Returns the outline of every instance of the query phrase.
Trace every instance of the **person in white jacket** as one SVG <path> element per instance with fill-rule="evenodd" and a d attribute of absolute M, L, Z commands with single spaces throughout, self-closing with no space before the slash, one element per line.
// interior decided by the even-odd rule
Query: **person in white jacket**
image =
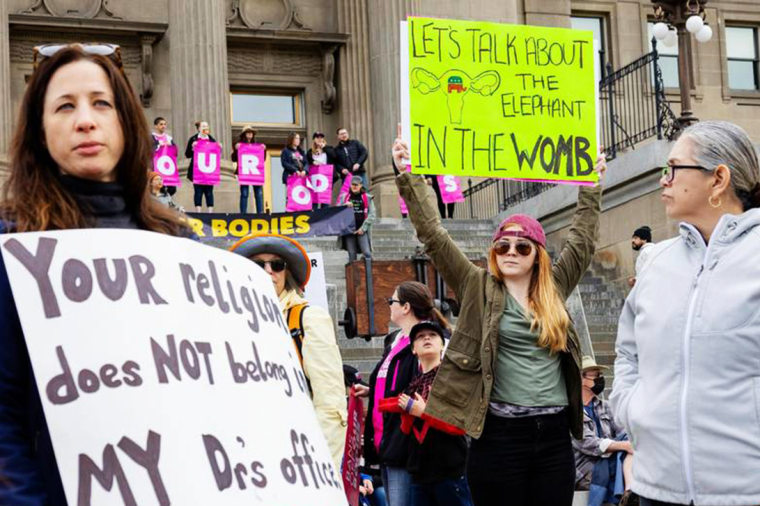
<path fill-rule="evenodd" d="M 266 271 L 271 276 L 282 307 L 284 319 L 288 323 L 291 311 L 299 311 L 300 317 L 295 330 L 291 327 L 291 334 L 311 390 L 314 407 L 319 423 L 327 441 L 336 469 L 340 469 L 344 451 L 347 422 L 347 407 L 343 377 L 343 366 L 332 320 L 327 311 L 317 306 L 310 306 L 303 297 L 303 291 L 309 279 L 311 264 L 307 253 L 299 243 L 291 238 L 275 234 L 252 234 L 238 241 L 230 250 L 252 260 Z"/>
<path fill-rule="evenodd" d="M 611 406 L 617 419 L 624 425 L 635 449 L 632 490 L 641 496 L 641 506 L 669 504 L 720 505 L 760 504 L 760 261 L 760 179 L 757 154 L 746 132 L 729 122 L 704 121 L 687 128 L 672 149 L 660 181 L 667 218 L 680 221 L 680 235 L 652 246 L 649 260 L 628 297 L 619 322 Z"/>

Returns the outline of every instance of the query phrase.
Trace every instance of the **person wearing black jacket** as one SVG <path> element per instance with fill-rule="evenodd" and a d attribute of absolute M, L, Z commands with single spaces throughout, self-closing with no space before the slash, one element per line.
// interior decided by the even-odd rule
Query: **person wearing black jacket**
<path fill-rule="evenodd" d="M 394 408 L 402 411 L 402 431 L 409 434 L 409 456 L 406 469 L 412 477 L 411 494 L 411 506 L 473 506 L 465 474 L 467 454 L 467 444 L 463 430 L 445 424 L 439 420 L 429 420 L 423 412 L 440 365 L 445 343 L 445 332 L 437 322 L 424 321 L 415 325 L 410 332 L 412 352 L 420 362 L 421 372 L 396 400 Z"/>
<path fill-rule="evenodd" d="M 448 329 L 446 319 L 435 309 L 432 296 L 427 286 L 414 281 L 407 281 L 400 284 L 388 300 L 392 322 L 401 328 L 385 336 L 385 350 L 383 356 L 371 374 L 369 389 L 356 389 L 356 395 L 369 397 L 369 402 L 364 437 L 364 456 L 367 465 L 380 464 L 388 501 L 391 506 L 410 506 L 411 490 L 411 477 L 406 468 L 409 455 L 409 437 L 401 431 L 401 416 L 396 413 L 380 413 L 380 400 L 402 394 L 419 372 L 419 362 L 412 353 L 409 336 L 412 326 L 424 320 L 435 320 Z"/>
<path fill-rule="evenodd" d="M 203 120 L 195 123 L 196 128 L 198 129 L 197 133 L 190 137 L 188 140 L 185 152 L 185 157 L 189 159 L 189 164 L 187 176 L 190 181 L 193 182 L 193 169 L 194 149 L 199 139 L 204 139 L 213 142 L 217 142 L 210 134 L 209 124 Z M 194 189 L 194 204 L 196 208 L 196 212 L 201 212 L 202 208 L 202 200 L 205 195 L 207 209 L 209 213 L 213 213 L 214 200 L 213 185 L 199 184 L 193 183 Z"/>
<path fill-rule="evenodd" d="M 349 131 L 345 128 L 340 128 L 337 130 L 338 144 L 334 147 L 336 160 L 335 169 L 336 174 L 344 181 L 347 176 L 352 175 L 358 175 L 362 177 L 364 187 L 369 189 L 369 182 L 364 165 L 368 157 L 368 151 L 364 145 L 357 140 L 349 138 Z"/>

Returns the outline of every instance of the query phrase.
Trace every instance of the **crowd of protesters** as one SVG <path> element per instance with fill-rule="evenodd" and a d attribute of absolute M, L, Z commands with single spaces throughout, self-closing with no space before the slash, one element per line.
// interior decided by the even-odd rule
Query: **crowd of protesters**
<path fill-rule="evenodd" d="M 409 280 L 398 285 L 387 301 L 395 330 L 385 336 L 383 354 L 365 386 L 355 385 L 351 394 L 367 400 L 361 487 L 364 502 L 376 506 L 571 505 L 577 489 L 589 490 L 588 504 L 695 505 L 743 505 L 760 503 L 759 359 L 760 353 L 760 264 L 754 260 L 760 247 L 760 174 L 756 150 L 745 132 L 729 122 L 706 121 L 687 127 L 672 148 L 660 180 L 667 217 L 680 221 L 679 236 L 653 244 L 650 227 L 636 229 L 631 245 L 642 254 L 619 321 L 613 382 L 609 404 L 604 398 L 606 368 L 581 353 L 580 339 L 564 303 L 589 267 L 598 239 L 602 186 L 581 187 L 565 242 L 552 263 L 543 226 L 529 215 L 514 214 L 499 222 L 486 253 L 487 268 L 478 267 L 464 255 L 440 224 L 445 210 L 425 179 L 404 170 L 410 147 L 398 136 L 392 148 L 396 182 L 419 240 L 461 305 L 455 328 L 436 308 L 428 286 Z M 159 173 L 145 171 L 155 148 L 174 145 L 164 118 L 156 118 L 152 135 L 115 52 L 81 45 L 65 45 L 35 54 L 35 68 L 24 95 L 10 153 L 10 174 L 0 202 L 0 233 L 95 228 L 137 229 L 193 239 Z M 5 266 L 0 258 L 0 505 L 66 505 L 46 420 Z M 312 269 L 307 253 L 297 241 L 277 234 L 256 234 L 242 239 L 230 249 L 255 263 L 272 278 L 319 420 L 336 467 L 342 463 L 346 431 L 345 375 L 331 317 L 302 297 Z M 357 233 L 342 238 L 350 255 L 370 257 L 368 235 L 375 213 L 367 188 L 366 148 L 341 127 L 335 149 L 317 131 L 306 154 L 297 133 L 291 134 L 282 155 L 284 174 L 305 175 L 310 164 L 334 164 L 337 177 L 351 188 L 337 203 L 353 208 Z M 214 141 L 207 122 L 199 121 L 184 154 L 190 159 L 199 140 Z M 194 205 L 214 210 L 213 187 L 194 183 Z M 241 144 L 255 142 L 255 129 L 245 128 L 234 146 L 233 159 Z M 601 155 L 594 166 L 601 183 L 607 166 Z M 240 208 L 245 213 L 249 193 L 241 187 Z M 254 189 L 257 212 L 263 199 Z"/>

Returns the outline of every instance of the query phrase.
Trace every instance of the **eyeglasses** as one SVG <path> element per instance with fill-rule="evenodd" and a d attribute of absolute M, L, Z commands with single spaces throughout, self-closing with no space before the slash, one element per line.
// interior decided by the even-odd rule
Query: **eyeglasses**
<path fill-rule="evenodd" d="M 389 306 L 391 306 L 394 304 L 392 303 L 404 304 L 404 302 L 403 301 L 391 298 L 387 298 L 386 300 Z"/>
<path fill-rule="evenodd" d="M 675 175 L 675 171 L 679 169 L 691 169 L 712 172 L 712 170 L 699 165 L 667 165 L 661 168 L 661 177 L 664 178 L 666 183 L 671 183 L 674 179 Z"/>
<path fill-rule="evenodd" d="M 532 244 L 528 241 L 522 240 L 524 241 L 517 241 L 513 242 L 509 241 L 500 241 L 494 244 L 493 249 L 497 255 L 502 255 L 507 254 L 511 250 L 513 246 L 517 254 L 521 256 L 529 256 L 532 252 L 534 248 Z"/>
<path fill-rule="evenodd" d="M 51 57 L 64 48 L 79 47 L 86 53 L 90 55 L 98 55 L 108 57 L 124 75 L 120 45 L 105 43 L 98 44 L 84 43 L 75 43 L 73 44 L 47 44 L 34 47 L 33 52 L 33 68 L 35 71 L 44 59 Z"/>
<path fill-rule="evenodd" d="M 260 268 L 264 269 L 267 264 L 269 265 L 272 272 L 278 273 L 284 271 L 287 265 L 286 261 L 281 259 L 274 260 L 266 260 L 268 261 L 260 260 L 253 260 Z"/>

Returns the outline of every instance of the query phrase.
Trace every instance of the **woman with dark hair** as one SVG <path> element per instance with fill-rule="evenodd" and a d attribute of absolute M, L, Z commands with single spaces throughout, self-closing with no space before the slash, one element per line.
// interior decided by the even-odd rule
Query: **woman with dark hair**
<path fill-rule="evenodd" d="M 208 213 L 212 213 L 214 205 L 214 186 L 209 184 L 195 184 L 193 181 L 193 164 L 195 147 L 199 140 L 205 140 L 211 142 L 217 142 L 210 134 L 210 128 L 208 122 L 204 121 L 199 121 L 195 123 L 198 132 L 192 136 L 188 140 L 185 152 L 185 157 L 189 159 L 189 163 L 187 177 L 193 183 L 194 193 L 194 205 L 197 212 L 201 212 L 204 195 Z"/>
<path fill-rule="evenodd" d="M 139 101 L 122 72 L 118 46 L 77 44 L 35 47 L 35 67 L 22 101 L 10 151 L 10 173 L 0 205 L 0 232 L 6 233 L 85 228 L 117 228 L 140 229 L 175 235 L 189 234 L 176 212 L 168 209 L 150 196 L 148 189 L 148 171 L 152 155 L 151 138 Z M 0 255 L 0 425 L 0 505 L 65 506 L 66 502 L 48 430 L 5 267 Z"/>
<path fill-rule="evenodd" d="M 660 179 L 661 195 L 668 219 L 680 222 L 678 236 L 650 247 L 647 262 L 625 302 L 618 326 L 613 388 L 610 403 L 616 417 L 625 427 L 635 449 L 632 490 L 640 496 L 640 505 L 683 504 L 747 505 L 760 503 L 760 266 L 760 166 L 755 145 L 744 130 L 731 122 L 703 121 L 686 128 L 672 148 Z"/>
<path fill-rule="evenodd" d="M 434 306 L 434 302 L 429 288 L 418 282 L 408 281 L 400 284 L 388 300 L 392 322 L 400 328 L 387 334 L 384 341 L 385 352 L 371 374 L 369 388 L 357 389 L 357 395 L 370 397 L 364 436 L 364 454 L 367 465 L 381 464 L 383 481 L 390 506 L 409 506 L 411 496 L 411 476 L 406 468 L 409 448 L 408 436 L 401 431 L 401 416 L 397 413 L 382 413 L 379 408 L 381 399 L 398 396 L 404 392 L 411 382 L 419 373 L 419 363 L 412 351 L 409 335 L 412 327 L 421 321 L 434 320 L 449 332 L 450 326 L 444 317 Z"/>
<path fill-rule="evenodd" d="M 297 175 L 302 177 L 308 175 L 308 163 L 305 152 L 300 146 L 301 138 L 299 134 L 295 132 L 290 132 L 287 139 L 287 146 L 281 151 L 281 164 L 283 169 L 282 180 L 282 184 L 287 184 L 287 178 L 293 175 Z"/>
<path fill-rule="evenodd" d="M 494 231 L 492 244 L 487 253 L 488 270 L 475 266 L 460 250 L 442 226 L 435 199 L 423 177 L 403 172 L 403 159 L 409 159 L 409 148 L 399 135 L 392 148 L 398 188 L 409 209 L 409 215 L 418 236 L 448 286 L 454 290 L 461 305 L 457 326 L 438 372 L 424 414 L 464 430 L 473 438 L 468 459 L 467 476 L 475 506 L 502 505 L 508 496 L 510 505 L 571 505 L 574 496 L 575 466 L 570 434 L 580 440 L 583 430 L 579 340 L 564 303 L 583 275 L 593 257 L 598 231 L 602 188 L 580 187 L 577 205 L 567 238 L 554 266 L 547 251 L 545 233 L 540 223 L 530 216 L 518 214 L 505 218 Z M 607 167 L 601 155 L 595 166 L 600 176 Z"/>
<path fill-rule="evenodd" d="M 247 213 L 247 204 L 249 193 L 249 186 L 253 187 L 257 215 L 264 212 L 263 191 L 263 186 L 259 185 L 240 185 L 240 213 L 244 214 Z M 250 125 L 244 128 L 235 144 L 231 157 L 232 161 L 238 163 L 238 151 L 241 144 L 248 144 L 255 143 L 256 130 Z M 239 174 L 239 163 L 235 175 Z"/>
<path fill-rule="evenodd" d="M 334 150 L 329 146 L 327 146 L 324 133 L 320 132 L 314 132 L 312 139 L 312 147 L 308 150 L 306 155 L 307 161 L 309 167 L 316 165 L 334 165 L 335 163 Z M 330 204 L 319 204 L 315 203 L 313 206 L 314 209 L 330 207 Z"/>

